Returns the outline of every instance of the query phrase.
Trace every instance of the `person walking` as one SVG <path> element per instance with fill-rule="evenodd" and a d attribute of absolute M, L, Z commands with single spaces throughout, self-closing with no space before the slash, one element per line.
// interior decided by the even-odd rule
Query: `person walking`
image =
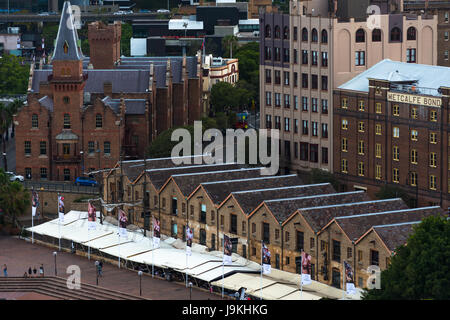
<path fill-rule="evenodd" d="M 103 263 L 102 259 L 99 264 L 99 275 L 101 278 L 103 274 L 102 273 Z"/>
<path fill-rule="evenodd" d="M 32 270 L 31 267 L 29 267 L 28 272 L 28 273 L 31 278 L 32 274 Z"/>
<path fill-rule="evenodd" d="M 37 272 L 37 270 L 35 266 L 34 265 L 33 272 L 34 276 L 36 276 Z"/>
<path fill-rule="evenodd" d="M 8 265 L 4 264 L 3 269 L 4 277 L 7 277 L 8 276 L 7 271 L 7 266 Z"/>
<path fill-rule="evenodd" d="M 41 277 L 44 277 L 44 268 L 42 263 L 39 269 L 39 272 Z"/>

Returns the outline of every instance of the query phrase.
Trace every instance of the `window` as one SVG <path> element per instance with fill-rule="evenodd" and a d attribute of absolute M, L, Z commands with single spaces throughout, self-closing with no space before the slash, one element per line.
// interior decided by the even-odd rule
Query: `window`
<path fill-rule="evenodd" d="M 274 60 L 276 61 L 280 61 L 281 59 L 281 52 L 279 47 L 275 47 L 274 50 L 275 50 L 274 55 Z"/>
<path fill-rule="evenodd" d="M 290 235 L 288 231 L 286 231 L 285 234 L 285 241 L 288 242 L 289 242 L 290 236 L 289 238 Z"/>
<path fill-rule="evenodd" d="M 304 233 L 299 231 L 296 231 L 296 250 L 300 252 L 303 250 L 304 250 Z"/>
<path fill-rule="evenodd" d="M 280 236 L 280 230 L 279 229 L 275 229 L 275 240 L 279 240 Z"/>
<path fill-rule="evenodd" d="M 286 25 L 286 27 L 284 27 L 283 32 L 283 38 L 284 40 L 288 40 L 289 38 L 289 29 Z"/>
<path fill-rule="evenodd" d="M 88 153 L 91 154 L 95 152 L 95 146 L 94 141 L 89 141 L 88 144 Z"/>
<path fill-rule="evenodd" d="M 318 33 L 316 29 L 314 27 L 311 32 L 311 42 L 316 43 L 318 42 Z"/>
<path fill-rule="evenodd" d="M 308 111 L 308 98 L 306 97 L 302 97 L 302 111 Z"/>
<path fill-rule="evenodd" d="M 371 265 L 375 265 L 378 266 L 379 264 L 379 255 L 378 251 L 374 250 L 370 250 L 371 259 L 370 260 Z"/>
<path fill-rule="evenodd" d="M 302 73 L 302 88 L 308 88 L 308 74 Z"/>
<path fill-rule="evenodd" d="M 381 143 L 376 143 L 375 146 L 375 154 L 376 158 L 381 158 L 382 150 Z"/>
<path fill-rule="evenodd" d="M 70 129 L 71 127 L 70 119 L 70 115 L 68 114 L 64 114 L 64 129 Z"/>
<path fill-rule="evenodd" d="M 411 152 L 410 159 L 411 157 L 411 163 L 413 164 L 417 164 L 418 162 L 418 153 L 416 149 L 412 149 Z"/>
<path fill-rule="evenodd" d="M 265 60 L 271 60 L 272 58 L 272 48 L 268 47 L 265 47 Z"/>
<path fill-rule="evenodd" d="M 304 42 L 308 41 L 308 32 L 306 28 L 303 28 L 302 31 L 302 41 L 306 41 Z"/>
<path fill-rule="evenodd" d="M 308 135 L 308 120 L 302 120 L 302 134 L 304 135 Z"/>
<path fill-rule="evenodd" d="M 290 118 L 284 118 L 285 126 L 285 128 L 284 128 L 286 132 L 289 132 L 290 130 Z"/>
<path fill-rule="evenodd" d="M 266 38 L 270 38 L 271 36 L 271 29 L 270 25 L 266 25 L 265 28 L 265 36 Z"/>
<path fill-rule="evenodd" d="M 374 29 L 372 32 L 372 42 L 381 42 L 381 30 L 379 29 Z"/>
<path fill-rule="evenodd" d="M 381 103 L 376 103 L 375 106 L 375 112 L 379 114 L 383 113 L 382 112 L 382 108 Z"/>
<path fill-rule="evenodd" d="M 433 144 L 437 144 L 437 133 L 435 132 L 430 132 L 430 143 Z"/>
<path fill-rule="evenodd" d="M 340 241 L 334 240 L 332 240 L 333 251 L 332 254 L 332 259 L 333 261 L 340 262 Z"/>
<path fill-rule="evenodd" d="M 265 69 L 265 82 L 269 84 L 271 83 L 271 70 L 269 69 Z"/>
<path fill-rule="evenodd" d="M 417 141 L 418 133 L 418 131 L 416 130 L 411 130 L 411 140 L 416 141 Z"/>
<path fill-rule="evenodd" d="M 450 13 L 446 12 L 444 14 L 444 22 L 447 23 L 449 22 L 449 14 Z"/>
<path fill-rule="evenodd" d="M 356 42 L 359 43 L 365 42 L 365 31 L 362 29 L 358 29 L 356 32 Z"/>
<path fill-rule="evenodd" d="M 321 101 L 322 109 L 322 113 L 324 114 L 328 114 L 328 100 L 326 99 L 322 99 Z"/>
<path fill-rule="evenodd" d="M 294 119 L 294 133 L 298 133 L 298 122 L 299 120 L 298 119 Z"/>
<path fill-rule="evenodd" d="M 430 167 L 436 167 L 437 161 L 437 154 L 434 152 L 430 152 L 429 157 L 429 163 Z"/>
<path fill-rule="evenodd" d="M 399 161 L 399 147 L 397 146 L 393 146 L 393 160 L 395 161 Z"/>
<path fill-rule="evenodd" d="M 416 61 L 416 49 L 414 48 L 411 48 L 407 49 L 407 51 L 406 58 L 408 63 L 415 63 Z"/>
<path fill-rule="evenodd" d="M 376 135 L 381 135 L 382 133 L 382 128 L 381 124 L 376 124 L 375 127 L 375 131 Z"/>
<path fill-rule="evenodd" d="M 237 216 L 235 214 L 231 214 L 230 217 L 230 233 L 235 234 L 237 234 Z M 205 211 L 205 215 L 206 217 L 206 213 Z M 206 221 L 206 218 L 205 219 Z"/>
<path fill-rule="evenodd" d="M 343 130 L 347 130 L 348 128 L 348 120 L 344 119 L 342 121 L 342 128 Z"/>
<path fill-rule="evenodd" d="M 418 117 L 417 109 L 418 108 L 414 107 L 412 108 L 411 109 L 411 119 L 417 119 Z"/>
<path fill-rule="evenodd" d="M 277 24 L 277 26 L 275 26 L 274 31 L 274 37 L 275 39 L 279 39 L 281 36 L 280 32 L 280 28 Z"/>
<path fill-rule="evenodd" d="M 348 160 L 346 159 L 342 159 L 341 162 L 341 172 L 344 173 L 348 173 Z"/>
<path fill-rule="evenodd" d="M 448 60 L 449 58 L 449 52 L 450 51 L 446 50 L 444 52 L 444 60 Z"/>
<path fill-rule="evenodd" d="M 410 185 L 413 186 L 417 186 L 417 172 L 411 172 L 410 175 Z"/>
<path fill-rule="evenodd" d="M 288 48 L 284 48 L 283 51 L 283 62 L 285 63 L 289 63 L 290 61 L 290 52 Z"/>
<path fill-rule="evenodd" d="M 390 41 L 393 42 L 397 42 L 401 41 L 401 31 L 398 27 L 394 27 L 391 31 L 390 36 Z"/>
<path fill-rule="evenodd" d="M 38 128 L 38 116 L 37 114 L 33 114 L 32 117 L 32 128 Z"/>
<path fill-rule="evenodd" d="M 352 248 L 351 247 L 347 247 L 347 259 L 353 258 L 352 257 Z"/>
<path fill-rule="evenodd" d="M 314 74 L 312 74 L 311 77 L 311 89 L 318 89 L 318 76 Z"/>
<path fill-rule="evenodd" d="M 312 136 L 318 136 L 318 122 L 314 121 L 312 121 Z"/>
<path fill-rule="evenodd" d="M 328 52 L 322 52 L 321 61 L 322 68 L 323 67 L 327 67 L 328 65 Z"/>
<path fill-rule="evenodd" d="M 414 27 L 409 27 L 407 30 L 407 40 L 416 40 L 416 28 Z"/>
<path fill-rule="evenodd" d="M 289 72 L 285 71 L 283 72 L 284 80 L 284 85 L 289 85 L 289 80 L 290 76 Z"/>
<path fill-rule="evenodd" d="M 270 225 L 267 223 L 263 223 L 262 226 L 262 238 L 264 242 L 264 243 L 269 244 L 270 242 Z"/>
<path fill-rule="evenodd" d="M 321 33 L 321 43 L 325 43 L 324 44 L 328 42 L 328 35 L 326 30 L 324 28 Z"/>
<path fill-rule="evenodd" d="M 399 129 L 398 127 L 394 127 L 393 130 L 393 137 L 395 138 L 399 138 Z"/>
<path fill-rule="evenodd" d="M 275 105 L 276 107 L 280 107 L 281 105 L 281 94 L 279 93 L 275 93 Z"/>
<path fill-rule="evenodd" d="M 365 64 L 365 51 L 356 51 L 355 54 L 355 66 L 364 66 Z"/>
<path fill-rule="evenodd" d="M 290 95 L 285 94 L 284 97 L 284 107 L 286 108 L 290 108 Z"/>
<path fill-rule="evenodd" d="M 294 64 L 298 64 L 298 53 L 297 49 L 293 49 L 293 62 Z"/>
<path fill-rule="evenodd" d="M 298 110 L 298 96 L 295 95 L 294 98 L 294 109 L 297 110 Z"/>
<path fill-rule="evenodd" d="M 271 106 L 272 102 L 272 94 L 271 92 L 267 92 L 266 90 L 266 106 Z"/>
<path fill-rule="evenodd" d="M 358 143 L 358 154 L 360 155 L 364 155 L 365 149 L 365 145 L 363 140 L 360 140 Z"/>
<path fill-rule="evenodd" d="M 70 102 L 70 98 L 66 96 L 63 98 L 63 102 L 66 104 L 69 104 Z"/>
<path fill-rule="evenodd" d="M 280 116 L 275 116 L 275 129 L 281 129 L 280 118 Z"/>
<path fill-rule="evenodd" d="M 47 153 L 47 148 L 46 141 L 41 141 L 40 144 L 40 155 L 46 155 Z"/>
<path fill-rule="evenodd" d="M 104 144 L 104 153 L 105 155 L 109 155 L 111 152 L 111 145 L 109 141 L 105 141 Z"/>
<path fill-rule="evenodd" d="M 281 74 L 280 70 L 276 70 L 274 71 L 275 79 L 275 84 L 281 84 Z"/>
<path fill-rule="evenodd" d="M 364 132 L 365 130 L 365 126 L 364 121 L 363 123 L 362 121 L 358 123 L 358 131 L 360 132 Z"/>
<path fill-rule="evenodd" d="M 328 148 L 326 147 L 322 147 L 322 163 L 324 164 L 328 164 Z"/>
<path fill-rule="evenodd" d="M 436 181 L 436 176 L 434 175 L 430 175 L 429 178 L 429 188 L 432 190 L 436 190 L 436 185 L 437 185 Z"/>
<path fill-rule="evenodd" d="M 309 145 L 308 143 L 301 142 L 300 145 L 300 160 L 307 161 L 308 161 L 308 157 Z"/>
<path fill-rule="evenodd" d="M 364 168 L 364 164 L 363 162 L 359 162 L 358 165 L 358 175 L 360 176 L 364 176 L 365 172 Z"/>
<path fill-rule="evenodd" d="M 316 66 L 317 66 L 317 64 L 318 56 L 317 51 L 311 51 L 311 65 Z"/>
<path fill-rule="evenodd" d="M 449 33 L 450 32 L 446 31 L 444 33 L 444 40 L 447 41 L 449 40 Z"/>
<path fill-rule="evenodd" d="M 365 111 L 365 105 L 364 100 L 360 100 L 358 103 L 358 110 L 362 112 Z"/>
<path fill-rule="evenodd" d="M 40 168 L 40 178 L 43 179 L 47 179 L 47 168 Z"/>
<path fill-rule="evenodd" d="M 103 118 L 102 120 L 102 116 L 101 114 L 97 114 L 96 117 L 96 128 L 102 128 Z"/>
<path fill-rule="evenodd" d="M 375 168 L 375 178 L 378 180 L 380 180 L 382 177 L 381 165 L 376 165 Z"/>
<path fill-rule="evenodd" d="M 295 72 L 294 71 L 293 76 L 294 87 L 297 87 L 298 85 L 298 74 L 299 73 Z"/>
<path fill-rule="evenodd" d="M 346 138 L 342 138 L 341 143 L 341 151 L 344 152 L 348 152 L 348 139 Z"/>
<path fill-rule="evenodd" d="M 399 169 L 397 168 L 393 168 L 393 175 L 392 179 L 394 183 L 399 183 Z"/>
<path fill-rule="evenodd" d="M 270 115 L 266 115 L 266 127 L 267 129 L 271 129 L 272 127 L 272 116 Z"/>
<path fill-rule="evenodd" d="M 66 169 L 68 168 L 64 169 L 63 170 L 64 181 L 70 181 L 71 179 L 70 173 L 70 169 Z"/>
<path fill-rule="evenodd" d="M 296 27 L 294 27 L 293 32 L 293 40 L 296 41 L 297 41 L 298 35 L 298 28 Z"/>
<path fill-rule="evenodd" d="M 326 76 L 321 76 L 321 90 L 326 91 L 328 90 L 328 77 Z"/>
<path fill-rule="evenodd" d="M 302 50 L 302 64 L 306 65 L 307 63 L 308 65 L 308 51 L 306 50 Z"/>
<path fill-rule="evenodd" d="M 24 144 L 24 149 L 25 155 L 31 155 L 31 141 L 25 141 Z"/>
<path fill-rule="evenodd" d="M 437 111 L 435 110 L 430 110 L 430 121 L 436 122 L 437 120 Z"/>
<path fill-rule="evenodd" d="M 341 108 L 346 109 L 348 108 L 348 99 L 346 98 L 342 98 L 341 101 Z"/>
<path fill-rule="evenodd" d="M 328 138 L 328 124 L 324 123 L 322 123 L 322 138 Z"/>
<path fill-rule="evenodd" d="M 395 116 L 399 116 L 399 106 L 397 105 L 393 105 L 392 108 L 392 114 Z"/>
<path fill-rule="evenodd" d="M 294 142 L 294 155 L 295 159 L 298 159 L 298 142 Z"/>

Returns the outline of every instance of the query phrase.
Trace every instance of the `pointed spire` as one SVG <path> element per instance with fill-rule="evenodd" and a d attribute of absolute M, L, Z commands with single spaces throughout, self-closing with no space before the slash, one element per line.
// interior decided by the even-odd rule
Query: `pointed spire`
<path fill-rule="evenodd" d="M 61 15 L 61 18 L 53 56 L 51 61 L 62 60 L 82 60 L 83 56 L 81 50 L 79 46 L 79 41 L 78 36 L 74 22 L 74 18 L 71 5 L 69 1 L 65 1 Z"/>

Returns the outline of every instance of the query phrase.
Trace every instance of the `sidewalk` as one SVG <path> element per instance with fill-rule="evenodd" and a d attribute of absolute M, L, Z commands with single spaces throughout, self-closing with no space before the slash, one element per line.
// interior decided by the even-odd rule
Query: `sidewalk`
<path fill-rule="evenodd" d="M 3 265 L 7 263 L 8 273 L 9 276 L 22 276 L 29 267 L 38 269 L 42 262 L 44 265 L 44 270 L 46 275 L 55 275 L 55 266 L 53 254 L 57 249 L 47 247 L 11 237 L 0 236 L 0 265 L 3 270 Z M 152 278 L 151 274 L 144 274 L 142 277 L 142 295 L 144 298 L 157 300 L 189 300 L 190 293 L 188 288 L 181 283 L 170 282 L 156 278 Z M 113 265 L 105 263 L 103 269 L 103 277 L 99 277 L 99 286 L 118 291 L 139 296 L 139 277 L 135 271 L 124 269 L 119 269 L 117 264 Z M 96 276 L 95 259 L 88 260 L 87 258 L 64 252 L 58 252 L 56 259 L 57 269 L 57 276 L 67 278 L 66 270 L 69 265 L 78 265 L 81 270 L 81 282 L 96 285 Z M 193 286 L 192 293 L 192 300 L 221 300 L 221 296 L 203 291 Z M 3 298 L 1 291 L 0 298 Z M 2 271 L 0 276 L 4 276 Z"/>

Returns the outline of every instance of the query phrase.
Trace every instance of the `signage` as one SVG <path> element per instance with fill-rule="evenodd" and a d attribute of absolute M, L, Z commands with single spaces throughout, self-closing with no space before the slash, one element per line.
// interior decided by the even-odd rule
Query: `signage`
<path fill-rule="evenodd" d="M 388 92 L 387 95 L 387 100 L 393 102 L 406 103 L 410 104 L 427 106 L 434 107 L 441 107 L 442 103 L 442 99 L 440 98 L 424 96 L 415 95 L 399 93 L 395 92 Z"/>

